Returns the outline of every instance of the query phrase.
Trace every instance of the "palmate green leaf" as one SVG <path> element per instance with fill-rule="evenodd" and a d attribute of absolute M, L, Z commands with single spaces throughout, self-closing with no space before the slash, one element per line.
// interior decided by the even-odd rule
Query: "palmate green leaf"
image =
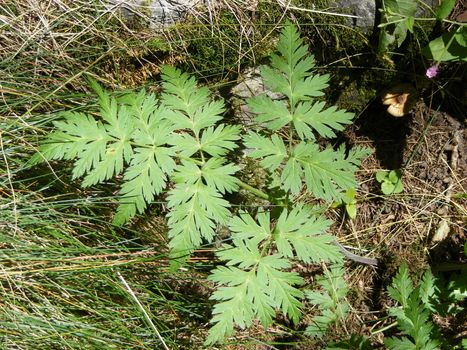
<path fill-rule="evenodd" d="M 301 305 L 300 300 L 303 296 L 302 292 L 295 288 L 294 285 L 300 284 L 304 281 L 295 272 L 281 271 L 290 267 L 289 261 L 276 254 L 263 256 L 258 247 L 259 240 L 255 238 L 243 240 L 234 235 L 235 247 L 224 245 L 223 249 L 216 253 L 220 259 L 227 262 L 228 267 L 217 267 L 209 278 L 220 286 L 211 299 L 222 301 L 214 307 L 212 322 L 215 325 L 211 328 L 206 344 L 211 344 L 222 339 L 227 335 L 232 335 L 234 324 L 242 328 L 251 324 L 254 319 L 259 319 L 265 327 L 269 326 L 275 313 L 274 309 L 280 309 L 297 323 L 299 318 Z M 234 228 L 240 223 L 232 218 Z M 245 223 L 250 220 L 240 220 Z M 236 317 L 237 312 L 241 317 Z M 239 265 L 240 269 L 233 265 Z"/>
<path fill-rule="evenodd" d="M 248 155 L 257 159 L 261 159 L 260 164 L 265 168 L 271 171 L 276 170 L 281 164 L 287 155 L 287 150 L 285 144 L 279 136 L 275 134 L 272 135 L 271 139 L 250 131 L 244 138 L 244 143 L 246 147 L 254 149 Z"/>
<path fill-rule="evenodd" d="M 308 52 L 308 46 L 304 44 L 298 33 L 297 29 L 288 22 L 284 28 L 280 36 L 278 46 L 279 55 L 275 54 L 271 55 L 271 64 L 272 68 L 264 67 L 261 70 L 261 74 L 265 83 L 272 91 L 281 93 L 287 97 L 292 108 L 300 101 L 309 99 L 310 96 L 320 96 L 323 94 L 321 90 L 327 87 L 327 83 L 329 76 L 312 75 L 310 71 L 314 66 L 314 58 Z"/>
<path fill-rule="evenodd" d="M 221 261 L 225 261 L 228 267 L 218 267 L 209 278 L 220 285 L 218 291 L 222 291 L 221 297 L 215 292 L 213 299 L 222 301 L 215 308 L 214 316 L 211 321 L 214 325 L 211 329 L 207 344 L 211 344 L 232 333 L 234 324 L 242 327 L 255 319 L 259 319 L 262 325 L 266 327 L 271 323 L 276 309 L 280 310 L 296 323 L 299 321 L 302 303 L 303 293 L 295 287 L 303 283 L 303 279 L 296 273 L 290 271 L 290 261 L 279 254 L 266 254 L 263 245 L 272 238 L 271 225 L 269 213 L 261 212 L 257 215 L 258 219 L 254 220 L 249 214 L 242 212 L 239 217 L 232 217 L 229 222 L 229 227 L 232 232 L 232 245 L 224 245 L 222 250 L 215 253 Z M 234 309 L 249 310 L 249 319 L 243 317 L 237 322 L 232 315 Z M 233 305 L 233 300 L 244 305 Z M 244 315 L 244 311 L 239 311 Z"/>
<path fill-rule="evenodd" d="M 222 194 L 227 192 L 231 193 L 238 190 L 238 184 L 239 180 L 233 176 L 236 172 L 241 169 L 237 166 L 232 164 L 228 164 L 224 165 L 224 159 L 218 158 L 211 158 L 201 167 L 202 176 L 204 180 L 208 186 L 216 189 Z"/>
<path fill-rule="evenodd" d="M 233 176 L 239 169 L 239 167 L 232 164 L 224 164 L 225 160 L 220 158 L 210 158 L 201 166 L 197 165 L 194 161 L 188 160 L 182 160 L 181 165 L 177 166 L 177 170 L 172 179 L 175 183 L 179 183 L 194 184 L 202 178 L 207 185 L 207 186 L 217 190 L 222 194 L 227 192 L 231 193 L 238 189 L 238 179 Z"/>
<path fill-rule="evenodd" d="M 173 145 L 178 154 L 186 157 L 190 157 L 200 151 L 204 152 L 214 157 L 221 157 L 225 155 L 230 151 L 239 146 L 235 143 L 240 137 L 240 128 L 237 126 L 226 126 L 221 124 L 215 128 L 211 126 L 201 132 L 201 136 L 197 139 L 197 138 L 187 133 L 173 134 L 169 143 Z"/>
<path fill-rule="evenodd" d="M 83 181 L 83 186 L 87 187 L 109 179 L 116 175 L 120 174 L 123 170 L 125 161 L 127 164 L 132 156 L 133 150 L 130 144 L 134 128 L 133 115 L 130 114 L 125 106 L 122 106 L 115 115 L 114 115 L 106 120 L 112 124 L 105 124 L 106 130 L 112 141 L 108 143 L 105 154 L 98 163 L 94 165 L 93 169 L 89 170 Z"/>
<path fill-rule="evenodd" d="M 55 131 L 47 136 L 47 140 L 42 143 L 39 147 L 37 153 L 32 156 L 28 162 L 28 165 L 33 166 L 42 162 L 46 160 L 74 159 L 76 156 L 76 152 L 82 149 L 78 142 L 81 138 L 75 136 L 69 135 L 60 131 Z"/>
<path fill-rule="evenodd" d="M 350 305 L 345 299 L 348 290 L 348 286 L 344 278 L 344 269 L 342 265 L 337 264 L 332 266 L 329 270 L 326 270 L 323 276 L 318 276 L 317 281 L 318 285 L 322 288 L 322 291 L 307 291 L 306 295 L 310 303 L 318 306 L 322 314 L 313 317 L 312 324 L 308 326 L 305 332 L 308 335 L 318 337 L 322 337 L 325 333 L 331 324 L 340 320 L 343 321 L 347 315 Z"/>
<path fill-rule="evenodd" d="M 230 267 L 218 266 L 214 271 L 209 277 L 209 281 L 210 280 L 216 283 L 222 284 L 228 286 L 236 286 L 244 284 L 247 280 L 251 278 L 252 274 L 252 271 L 245 271 L 236 267 Z M 214 296 L 210 299 L 219 300 L 223 299 L 216 299 Z"/>
<path fill-rule="evenodd" d="M 172 181 L 177 184 L 186 184 L 193 185 L 201 180 L 202 172 L 201 168 L 192 160 L 182 160 L 181 163 L 177 167 L 175 172 L 172 177 Z M 180 203 L 186 201 L 191 197 L 185 197 L 187 198 L 180 199 Z"/>
<path fill-rule="evenodd" d="M 213 157 L 220 157 L 226 155 L 228 152 L 233 150 L 239 146 L 234 142 L 240 139 L 240 127 L 235 125 L 236 126 L 226 126 L 222 124 L 215 128 L 211 126 L 204 130 L 201 135 L 200 146 L 200 150 L 207 153 Z"/>
<path fill-rule="evenodd" d="M 175 150 L 168 145 L 175 127 L 171 121 L 165 119 L 167 109 L 157 105 L 154 95 L 144 95 L 140 93 L 132 95 L 135 105 L 128 107 L 132 112 L 132 116 L 137 118 L 134 122 L 134 128 L 132 132 L 132 138 L 135 144 L 141 146 L 134 149 L 134 154 L 124 176 L 124 182 L 120 191 L 119 205 L 113 223 L 119 225 L 124 223 L 138 212 L 143 212 L 147 205 L 165 188 L 167 179 L 172 173 L 176 165 L 174 160 Z"/>
<path fill-rule="evenodd" d="M 292 117 L 294 127 L 299 137 L 303 140 L 314 139 L 313 130 L 323 137 L 331 138 L 336 136 L 335 131 L 342 131 L 346 125 L 351 123 L 354 116 L 353 113 L 347 112 L 343 110 L 337 110 L 337 107 L 333 106 L 327 109 L 323 109 L 325 102 L 316 102 L 312 104 L 308 102 L 304 102 L 297 105 Z"/>
<path fill-rule="evenodd" d="M 172 120 L 177 129 L 188 129 L 193 131 L 194 135 L 199 136 L 200 131 L 205 128 L 212 126 L 218 121 L 222 119 L 222 115 L 225 109 L 222 101 L 211 101 L 209 90 L 205 87 L 198 87 L 194 78 L 173 67 L 165 66 L 162 71 L 164 93 L 162 95 L 162 102 L 169 107 L 168 119 Z"/>
<path fill-rule="evenodd" d="M 216 223 L 225 224 L 230 214 L 229 210 L 227 209 L 230 205 L 216 190 L 205 185 L 200 181 L 194 184 L 177 184 L 174 189 L 169 192 L 168 203 L 168 207 L 172 209 L 168 216 L 171 229 L 169 233 L 170 238 L 174 235 L 174 231 L 180 230 L 186 222 L 193 220 L 199 232 L 191 232 L 193 244 L 198 247 L 201 242 L 201 237 L 205 238 L 210 242 L 213 237 L 213 229 Z"/>
<path fill-rule="evenodd" d="M 49 135 L 39 148 L 39 153 L 46 159 L 73 159 L 78 158 L 73 169 L 73 178 L 80 177 L 98 164 L 105 155 L 107 143 L 113 139 L 107 134 L 105 127 L 101 122 L 96 120 L 91 116 L 81 113 L 69 113 L 63 114 L 64 120 L 60 121 L 54 122 L 57 131 Z"/>
<path fill-rule="evenodd" d="M 245 269 L 250 268 L 256 264 L 260 260 L 261 256 L 258 246 L 260 239 L 241 240 L 237 239 L 235 242 L 235 246 L 228 245 L 226 244 L 221 247 L 223 248 L 216 253 L 220 260 L 227 261 L 227 266 L 238 265 L 240 268 Z"/>
<path fill-rule="evenodd" d="M 241 212 L 236 216 L 232 217 L 229 222 L 229 229 L 231 230 L 233 238 L 238 240 L 257 239 L 258 242 L 266 239 L 271 236 L 272 232 L 270 226 L 270 216 L 269 212 L 259 212 L 257 215 L 257 221 L 253 218 L 246 212 Z"/>
<path fill-rule="evenodd" d="M 125 167 L 128 166 L 123 177 L 124 182 L 120 191 L 120 204 L 113 222 L 121 225 L 137 212 L 142 212 L 149 202 L 165 188 L 167 177 L 172 173 L 175 166 L 174 152 L 168 143 L 176 127 L 167 117 L 167 108 L 161 107 L 153 94 L 147 95 L 144 90 L 138 93 L 129 93 L 118 99 L 112 97 L 93 80 L 91 84 L 98 95 L 100 108 L 100 119 L 83 113 L 66 113 L 64 119 L 55 123 L 57 131 L 50 135 L 42 146 L 45 159 L 76 159 L 73 171 L 73 178 L 85 176 L 82 185 L 86 187 L 109 179 L 123 172 Z"/>
<path fill-rule="evenodd" d="M 249 300 L 252 300 L 253 308 L 255 314 L 255 318 L 259 319 L 262 325 L 266 328 L 270 326 L 272 322 L 272 320 L 276 313 L 273 306 L 275 302 L 269 294 L 268 291 L 268 286 L 265 287 L 264 281 L 259 281 L 256 283 L 250 283 L 248 290 L 248 294 L 247 296 Z"/>
<path fill-rule="evenodd" d="M 408 299 L 410 295 L 414 289 L 413 283 L 408 274 L 408 269 L 406 264 L 400 265 L 400 267 L 396 275 L 393 279 L 391 286 L 388 287 L 388 293 L 392 298 L 400 303 L 405 308 L 408 304 Z"/>
<path fill-rule="evenodd" d="M 300 308 L 302 305 L 300 301 L 303 297 L 303 292 L 292 286 L 295 285 L 303 284 L 303 279 L 295 272 L 282 271 L 276 268 L 285 268 L 289 267 L 288 260 L 282 258 L 278 255 L 265 256 L 258 265 L 258 278 L 263 278 L 267 280 L 268 294 L 274 301 L 274 307 L 280 308 L 284 314 L 296 324 L 298 324 L 301 314 Z"/>
<path fill-rule="evenodd" d="M 102 123 L 87 115 L 82 113 L 67 112 L 63 114 L 65 120 L 53 122 L 55 126 L 58 130 L 48 135 L 46 140 L 40 145 L 38 153 L 31 162 L 33 165 L 45 159 L 52 160 L 58 160 L 62 159 L 71 160 L 75 158 L 84 151 L 89 143 L 94 143 L 100 152 L 97 152 L 96 163 L 99 158 L 99 154 L 105 152 L 106 142 L 111 139 L 106 134 L 105 128 Z M 91 161 L 88 167 L 89 169 L 92 165 Z M 79 177 L 86 171 L 84 169 Z M 81 135 L 81 131 L 84 131 L 84 135 Z"/>
<path fill-rule="evenodd" d="M 247 292 L 248 287 L 256 282 L 251 278 L 252 272 L 247 272 L 237 269 L 229 268 L 231 274 L 235 274 L 235 279 L 241 279 L 242 283 L 232 287 L 221 287 L 212 295 L 210 299 L 221 301 L 214 306 L 213 311 L 213 317 L 211 321 L 213 325 L 205 342 L 205 345 L 211 345 L 225 338 L 233 333 L 234 324 L 244 328 L 250 326 L 252 323 L 255 315 L 253 303 Z M 218 267 L 210 278 L 216 279 Z M 229 282 L 232 279 L 228 278 Z"/>
<path fill-rule="evenodd" d="M 264 124 L 266 127 L 273 131 L 279 130 L 281 128 L 289 124 L 292 120 L 292 116 L 284 101 L 272 100 L 269 96 L 263 95 L 259 95 L 251 98 L 247 100 L 248 105 L 252 112 L 257 114 L 256 121 L 262 125 Z"/>
<path fill-rule="evenodd" d="M 335 239 L 331 236 L 323 233 L 332 225 L 330 221 L 321 216 L 319 217 L 312 215 L 310 210 L 302 205 L 298 204 L 289 213 L 286 209 L 280 215 L 273 233 L 279 253 L 288 258 L 296 257 L 306 263 L 315 262 L 313 263 L 324 262 L 336 262 L 342 259 L 339 249 L 332 243 Z"/>
<path fill-rule="evenodd" d="M 204 87 L 198 87 L 195 78 L 190 76 L 171 66 L 163 66 L 161 69 L 164 92 L 162 99 L 164 102 L 170 109 L 183 111 L 186 115 L 191 116 L 200 108 L 206 105 L 210 100 L 210 93 L 208 88 Z M 180 128 L 189 128 L 188 126 Z"/>
<path fill-rule="evenodd" d="M 341 148 L 335 151 L 330 148 L 320 151 L 318 145 L 306 142 L 300 142 L 292 151 L 285 165 L 281 175 L 282 187 L 285 191 L 291 191 L 292 195 L 300 192 L 304 181 L 309 191 L 317 197 L 331 201 L 337 201 L 341 197 L 341 193 L 345 191 L 349 188 L 355 188 L 357 184 L 354 173 L 358 167 L 355 164 L 360 162 L 360 159 L 368 154 L 368 152 L 355 150 L 346 157 L 345 150 Z"/>
<path fill-rule="evenodd" d="M 169 142 L 174 148 L 178 155 L 189 158 L 191 157 L 200 150 L 200 144 L 198 140 L 193 136 L 187 133 L 172 134 L 171 140 Z"/>
<path fill-rule="evenodd" d="M 169 245 L 171 249 L 173 257 L 182 258 L 201 245 L 203 239 L 211 242 L 215 233 L 216 224 L 226 224 L 227 220 L 230 215 L 228 208 L 230 205 L 215 188 L 210 187 L 206 185 L 199 179 L 194 184 L 186 183 L 177 184 L 169 193 L 168 200 L 168 206 L 171 210 L 168 215 L 169 235 L 170 240 Z"/>
<path fill-rule="evenodd" d="M 124 175 L 124 182 L 120 191 L 121 198 L 119 200 L 120 203 L 113 221 L 114 224 L 121 225 L 138 212 L 143 212 L 146 207 L 154 198 L 158 194 L 165 188 L 167 179 L 170 175 L 175 167 L 175 163 L 172 157 L 175 153 L 170 148 L 164 147 L 158 147 L 154 148 L 137 148 L 130 164 Z"/>
<path fill-rule="evenodd" d="M 125 105 L 129 109 L 131 114 L 136 117 L 137 120 L 143 123 L 147 127 L 155 125 L 153 124 L 149 124 L 150 120 L 156 118 L 157 120 L 168 119 L 166 115 L 168 111 L 165 107 L 160 105 L 158 98 L 152 93 L 148 93 L 142 88 L 140 92 L 133 92 L 127 93 L 117 98 L 117 101 Z"/>
<path fill-rule="evenodd" d="M 289 155 L 285 145 L 279 136 L 274 133 L 270 139 L 250 131 L 245 138 L 245 146 L 254 150 L 249 153 L 252 158 L 260 159 L 261 165 L 272 172 L 279 168 L 284 160 L 286 160 L 280 175 L 282 189 L 296 195 L 302 190 L 304 183 L 316 197 L 332 201 L 339 200 L 341 193 L 356 186 L 355 173 L 363 158 L 367 157 L 371 152 L 367 149 L 356 147 L 349 151 L 347 155 L 343 147 L 335 151 L 329 148 L 320 151 L 318 145 L 303 141 L 293 148 Z"/>
<path fill-rule="evenodd" d="M 132 154 L 132 149 L 130 145 L 130 140 L 133 127 L 128 111 L 124 108 L 117 108 L 115 99 L 100 97 L 107 105 L 101 108 L 104 120 L 108 123 L 103 123 L 91 116 L 81 113 L 64 113 L 64 120 L 53 123 L 58 130 L 50 135 L 38 151 L 47 159 L 72 159 L 77 158 L 73 170 L 73 179 L 86 175 L 82 185 L 86 187 L 108 179 L 117 174 L 122 173 L 124 162 L 128 162 Z"/>

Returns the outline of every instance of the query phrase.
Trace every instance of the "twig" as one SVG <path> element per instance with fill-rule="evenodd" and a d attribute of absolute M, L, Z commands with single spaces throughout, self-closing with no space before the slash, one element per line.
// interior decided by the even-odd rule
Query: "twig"
<path fill-rule="evenodd" d="M 334 244 L 338 247 L 343 255 L 349 259 L 354 261 L 360 263 L 372 266 L 377 266 L 378 264 L 378 260 L 376 259 L 363 257 L 352 253 L 347 250 L 344 246 L 335 240 L 334 239 Z"/>

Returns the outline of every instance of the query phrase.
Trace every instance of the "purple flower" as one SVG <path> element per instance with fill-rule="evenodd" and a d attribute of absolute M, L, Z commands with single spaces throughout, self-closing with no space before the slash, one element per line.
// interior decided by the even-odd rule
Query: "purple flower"
<path fill-rule="evenodd" d="M 432 65 L 434 66 L 429 67 L 426 72 L 426 76 L 430 79 L 434 78 L 438 73 L 438 66 L 436 65 Z"/>

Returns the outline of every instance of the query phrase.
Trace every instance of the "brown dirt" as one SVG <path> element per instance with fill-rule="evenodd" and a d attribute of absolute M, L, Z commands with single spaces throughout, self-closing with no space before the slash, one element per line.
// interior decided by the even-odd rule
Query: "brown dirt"
<path fill-rule="evenodd" d="M 350 270 L 349 282 L 353 290 L 351 294 L 353 310 L 349 318 L 348 329 L 360 334 L 389 325 L 392 320 L 377 321 L 394 302 L 387 298 L 386 290 L 400 263 L 407 262 L 415 281 L 419 279 L 424 271 L 430 266 L 437 276 L 446 276 L 458 269 L 464 269 L 467 262 L 463 249 L 466 239 L 467 202 L 465 197 L 467 174 L 467 134 L 465 128 L 465 120 L 455 118 L 444 112 L 436 112 L 420 100 L 410 114 L 402 118 L 395 118 L 386 113 L 377 100 L 361 115 L 347 134 L 352 143 L 374 148 L 375 152 L 363 165 L 363 171 L 360 175 L 361 184 L 358 196 L 358 216 L 353 222 L 341 216 L 335 226 L 336 234 L 341 242 L 347 245 L 369 250 L 368 256 L 379 258 L 381 265 L 377 268 L 357 266 Z M 375 174 L 378 169 L 402 169 L 404 190 L 401 194 L 386 196 L 381 193 Z M 439 327 L 447 329 L 446 324 L 461 332 L 466 330 L 461 318 L 456 319 L 439 317 L 434 320 Z M 372 337 L 373 345 L 381 344 L 381 339 Z M 368 325 L 361 330 L 362 321 Z M 357 318 L 361 321 L 352 322 Z"/>

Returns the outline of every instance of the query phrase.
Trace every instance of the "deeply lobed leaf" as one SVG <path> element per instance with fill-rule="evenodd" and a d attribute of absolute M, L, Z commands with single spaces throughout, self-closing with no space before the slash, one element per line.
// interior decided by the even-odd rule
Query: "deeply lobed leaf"
<path fill-rule="evenodd" d="M 296 273 L 282 270 L 289 267 L 290 263 L 279 255 L 272 255 L 262 256 L 257 246 L 258 241 L 254 239 L 241 240 L 235 239 L 236 247 L 226 245 L 217 254 L 220 259 L 226 261 L 229 267 L 217 267 L 209 278 L 220 286 L 210 299 L 221 301 L 214 308 L 212 321 L 214 325 L 211 329 L 206 344 L 211 344 L 233 333 L 234 324 L 244 328 L 252 323 L 253 319 L 258 318 L 265 327 L 270 324 L 275 313 L 275 309 L 279 308 L 295 322 L 298 322 L 301 304 L 299 300 L 304 295 L 292 285 L 302 284 L 302 280 Z"/>
<path fill-rule="evenodd" d="M 288 98 L 290 107 L 294 108 L 298 102 L 308 99 L 309 96 L 318 96 L 322 95 L 321 90 L 327 86 L 328 77 L 311 76 L 311 70 L 314 66 L 314 57 L 308 54 L 308 46 L 304 44 L 298 33 L 297 29 L 289 23 L 284 28 L 280 36 L 277 48 L 280 55 L 275 54 L 271 55 L 271 64 L 272 68 L 264 67 L 261 70 L 261 74 L 265 83 L 272 91 L 281 93 Z"/>
<path fill-rule="evenodd" d="M 355 150 L 346 157 L 344 148 L 335 151 L 330 148 L 320 151 L 318 145 L 306 142 L 301 142 L 294 147 L 285 165 L 281 175 L 282 187 L 285 191 L 289 191 L 293 194 L 298 194 L 301 190 L 304 183 L 307 187 L 316 197 L 332 201 L 336 201 L 341 197 L 341 193 L 350 188 L 354 188 L 357 184 L 355 178 L 354 173 L 357 168 L 355 164 L 360 162 L 361 157 L 366 156 L 368 152 Z"/>
<path fill-rule="evenodd" d="M 272 135 L 271 139 L 250 131 L 244 138 L 244 143 L 246 147 L 253 149 L 248 155 L 257 159 L 261 159 L 260 163 L 262 166 L 271 171 L 275 171 L 281 164 L 284 159 L 287 155 L 287 151 L 284 143 L 278 135 L 274 134 Z"/>
<path fill-rule="evenodd" d="M 406 264 L 402 264 L 392 282 L 391 286 L 388 287 L 388 293 L 391 297 L 397 301 L 405 308 L 408 304 L 408 299 L 410 295 L 414 289 L 412 281 L 408 274 L 408 269 Z"/>
<path fill-rule="evenodd" d="M 212 126 L 221 119 L 224 108 L 222 101 L 215 101 L 211 100 L 209 90 L 205 87 L 197 87 L 195 79 L 175 68 L 169 66 L 165 66 L 161 69 L 162 73 L 164 93 L 162 95 L 162 100 L 170 109 L 168 116 L 174 123 L 177 129 L 187 129 L 192 131 L 197 138 L 201 130 Z"/>
<path fill-rule="evenodd" d="M 345 299 L 348 290 L 348 286 L 344 278 L 344 270 L 343 266 L 338 264 L 332 266 L 330 269 L 325 271 L 324 276 L 318 276 L 317 280 L 318 286 L 319 284 L 323 291 L 307 291 L 306 296 L 311 303 L 318 306 L 322 314 L 313 317 L 312 324 L 309 325 L 305 331 L 307 335 L 318 337 L 322 337 L 332 323 L 344 320 L 348 312 L 350 305 Z"/>
<path fill-rule="evenodd" d="M 408 275 L 408 269 L 406 264 L 402 264 L 394 278 L 392 284 L 388 289 L 389 295 L 401 304 L 402 308 L 391 307 L 389 312 L 391 316 L 396 317 L 399 329 L 406 335 L 410 336 L 410 339 L 405 337 L 399 338 L 392 337 L 385 340 L 385 345 L 392 349 L 406 348 L 417 349 L 427 349 L 431 350 L 438 349 L 440 342 L 436 339 L 432 339 L 433 324 L 430 321 L 430 312 L 429 305 L 425 305 L 425 300 L 432 293 L 430 290 L 433 283 L 430 277 L 430 273 L 425 274 L 420 286 L 414 288 L 412 281 Z"/>
<path fill-rule="evenodd" d="M 324 218 L 312 216 L 309 209 L 300 205 L 296 205 L 291 212 L 283 211 L 278 220 L 273 234 L 279 253 L 286 257 L 291 258 L 295 257 L 306 263 L 315 262 L 313 263 L 324 262 L 335 262 L 341 260 L 341 255 L 337 247 L 331 243 L 335 240 L 332 236 L 324 234 L 332 222 Z"/>

